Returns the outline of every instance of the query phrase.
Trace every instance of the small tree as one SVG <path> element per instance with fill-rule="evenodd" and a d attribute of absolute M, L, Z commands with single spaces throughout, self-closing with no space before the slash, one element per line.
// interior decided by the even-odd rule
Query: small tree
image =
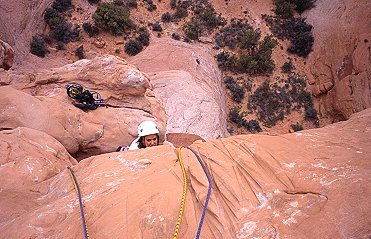
<path fill-rule="evenodd" d="M 126 8 L 110 3 L 102 3 L 97 9 L 93 15 L 93 18 L 97 26 L 105 30 L 110 32 L 115 35 L 119 35 L 135 26 L 129 17 L 130 13 Z"/>
<path fill-rule="evenodd" d="M 33 36 L 30 45 L 30 52 L 35 55 L 43 58 L 48 52 L 44 39 L 40 36 Z"/>
<path fill-rule="evenodd" d="M 79 47 L 75 50 L 75 54 L 80 60 L 85 58 L 84 53 L 84 49 L 82 44 L 80 47 Z"/>
<path fill-rule="evenodd" d="M 72 7 L 72 5 L 71 0 L 54 0 L 53 5 L 52 3 L 52 8 L 53 8 L 59 11 L 59 12 L 63 12 Z"/>
<path fill-rule="evenodd" d="M 142 51 L 143 47 L 140 41 L 136 40 L 129 40 L 125 45 L 125 52 L 130 55 L 132 55 L 132 56 L 137 54 Z"/>

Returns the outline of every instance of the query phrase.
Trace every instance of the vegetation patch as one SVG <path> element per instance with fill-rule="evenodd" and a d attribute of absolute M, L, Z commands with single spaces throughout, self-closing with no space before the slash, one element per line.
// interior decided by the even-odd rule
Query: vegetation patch
<path fill-rule="evenodd" d="M 241 108 L 238 106 L 236 106 L 232 108 L 229 113 L 229 117 L 230 121 L 236 123 L 236 124 L 238 128 L 242 127 L 253 133 L 260 132 L 262 131 L 258 121 L 254 120 L 246 120 L 244 116 L 245 116 L 245 112 L 241 112 Z"/>
<path fill-rule="evenodd" d="M 196 0 L 190 7 L 191 11 L 193 12 L 193 16 L 190 21 L 184 24 L 183 29 L 185 36 L 192 40 L 198 40 L 202 34 L 210 34 L 213 30 L 219 26 L 225 25 L 225 19 L 216 13 L 214 8 L 208 1 L 204 0 Z M 190 6 L 186 5 L 184 6 L 188 8 Z"/>
<path fill-rule="evenodd" d="M 130 13 L 128 9 L 122 6 L 111 3 L 103 3 L 98 6 L 92 17 L 94 19 L 96 26 L 110 32 L 114 35 L 120 35 L 129 30 L 134 28 L 134 24 L 130 18 Z"/>
<path fill-rule="evenodd" d="M 30 52 L 35 55 L 43 58 L 48 52 L 44 38 L 41 36 L 33 36 L 30 45 Z"/>
<path fill-rule="evenodd" d="M 238 103 L 240 103 L 243 99 L 245 95 L 246 90 L 245 87 L 242 86 L 236 82 L 232 76 L 227 76 L 226 78 L 225 76 L 224 82 L 227 88 L 228 89 L 230 90 L 232 99 Z"/>
<path fill-rule="evenodd" d="M 247 73 L 251 75 L 261 75 L 269 73 L 272 73 L 275 68 L 275 64 L 271 58 L 273 48 L 277 46 L 277 41 L 271 36 L 265 36 L 261 41 L 261 33 L 259 29 L 254 30 L 251 25 L 244 21 L 237 19 L 233 19 L 230 24 L 220 30 L 220 32 L 216 34 L 215 41 L 218 47 L 222 48 L 226 48 L 229 50 L 233 50 L 238 53 L 228 53 L 226 49 L 220 52 L 216 57 L 219 66 L 222 70 L 242 73 Z"/>
<path fill-rule="evenodd" d="M 127 42 L 126 43 L 124 48 L 126 53 L 133 56 L 137 54 L 143 50 L 143 45 L 139 40 L 135 39 L 135 40 L 132 39 Z"/>
<path fill-rule="evenodd" d="M 274 2 L 276 7 L 275 10 L 276 16 L 263 15 L 263 19 L 267 22 L 273 34 L 278 38 L 282 40 L 289 40 L 290 44 L 288 47 L 287 51 L 291 53 L 295 54 L 301 57 L 306 57 L 312 50 L 314 39 L 312 32 L 312 27 L 310 24 L 306 23 L 304 18 L 299 17 L 295 18 L 294 15 L 294 9 L 300 13 L 310 8 L 314 7 L 314 1 L 307 0 L 275 0 Z"/>
<path fill-rule="evenodd" d="M 305 89 L 306 85 L 306 79 L 295 74 L 291 74 L 284 83 L 282 79 L 280 83 L 277 81 L 271 85 L 267 80 L 250 96 L 248 104 L 248 110 L 257 114 L 258 118 L 265 126 L 270 127 L 274 126 L 279 121 L 284 119 L 285 115 L 289 114 L 293 110 L 300 111 L 304 109 L 305 111 L 305 119 L 311 121 L 317 125 L 317 111 L 314 109 L 311 94 Z"/>

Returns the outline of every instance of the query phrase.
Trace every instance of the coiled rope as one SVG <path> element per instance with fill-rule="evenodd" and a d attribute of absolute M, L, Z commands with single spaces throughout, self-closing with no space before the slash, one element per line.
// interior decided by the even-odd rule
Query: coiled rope
<path fill-rule="evenodd" d="M 80 189 L 76 178 L 72 169 L 68 166 L 69 173 L 73 182 L 75 190 L 78 195 L 79 202 L 81 214 L 83 226 L 85 239 L 90 239 L 87 226 L 85 219 L 82 202 Z"/>
<path fill-rule="evenodd" d="M 187 186 L 187 178 L 183 162 L 181 156 L 181 150 L 182 146 L 181 145 L 178 149 L 178 158 L 181 166 L 183 177 L 183 193 L 181 201 L 181 205 L 180 207 L 178 219 L 176 224 L 176 228 L 175 230 L 173 239 L 177 239 L 178 234 L 183 213 L 186 196 Z"/>
<path fill-rule="evenodd" d="M 204 164 L 198 154 L 190 147 L 185 147 L 190 150 L 191 150 L 198 160 L 202 167 L 207 177 L 209 185 L 208 187 L 208 191 L 204 206 L 202 214 L 197 232 L 196 239 L 199 239 L 203 223 L 206 213 L 207 207 L 211 192 L 212 184 L 210 176 Z"/>

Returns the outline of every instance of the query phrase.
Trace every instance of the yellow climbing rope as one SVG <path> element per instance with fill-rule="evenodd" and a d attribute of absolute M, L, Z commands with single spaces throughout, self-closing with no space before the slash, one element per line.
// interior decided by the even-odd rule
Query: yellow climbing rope
<path fill-rule="evenodd" d="M 178 147 L 178 158 L 181 166 L 183 177 L 183 192 L 180 209 L 179 212 L 178 220 L 177 221 L 173 239 L 177 239 L 178 234 L 183 213 L 186 196 L 187 186 L 187 179 L 185 170 L 183 162 L 181 156 L 181 150 L 182 146 Z"/>

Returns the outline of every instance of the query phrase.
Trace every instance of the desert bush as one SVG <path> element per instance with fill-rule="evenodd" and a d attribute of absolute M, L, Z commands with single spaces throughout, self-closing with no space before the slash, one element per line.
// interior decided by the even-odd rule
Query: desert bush
<path fill-rule="evenodd" d="M 80 46 L 75 50 L 75 54 L 80 60 L 85 58 L 84 53 L 84 48 L 82 44 L 81 46 Z"/>
<path fill-rule="evenodd" d="M 54 2 L 52 4 L 52 8 L 53 8 L 60 12 L 63 12 L 72 7 L 72 5 L 71 0 L 54 0 Z"/>
<path fill-rule="evenodd" d="M 142 51 L 143 47 L 142 43 L 141 42 L 137 40 L 134 40 L 130 39 L 125 45 L 125 52 L 130 55 L 135 55 Z"/>
<path fill-rule="evenodd" d="M 198 40 L 200 36 L 202 31 L 202 27 L 199 21 L 194 18 L 192 18 L 192 20 L 188 22 L 183 25 L 183 30 L 185 34 L 185 36 L 192 40 Z"/>
<path fill-rule="evenodd" d="M 298 122 L 295 124 L 291 124 L 291 127 L 295 132 L 303 130 L 303 126 Z"/>
<path fill-rule="evenodd" d="M 300 13 L 304 12 L 306 10 L 310 9 L 314 7 L 315 0 L 295 0 L 294 2 L 296 7 L 295 8 L 296 11 Z"/>
<path fill-rule="evenodd" d="M 242 127 L 245 121 L 244 117 L 240 114 L 240 108 L 242 107 L 236 106 L 232 108 L 231 107 L 229 114 L 229 118 L 231 122 L 236 123 L 238 128 Z"/>
<path fill-rule="evenodd" d="M 232 20 L 229 25 L 226 26 L 221 29 L 215 36 L 215 42 L 217 46 L 222 47 L 227 47 L 233 50 L 239 46 L 241 40 L 244 36 L 248 35 L 250 31 L 254 31 L 251 25 L 245 21 L 243 21 L 239 19 L 232 19 Z"/>
<path fill-rule="evenodd" d="M 45 10 L 44 17 L 44 21 L 48 24 L 51 29 L 53 29 L 59 24 L 63 22 L 64 20 L 63 16 L 55 9 L 53 8 L 48 8 Z"/>
<path fill-rule="evenodd" d="M 43 58 L 48 52 L 45 42 L 42 36 L 33 36 L 30 45 L 30 52 L 35 55 Z"/>
<path fill-rule="evenodd" d="M 243 36 L 240 37 L 239 42 L 239 47 L 242 49 L 248 49 L 251 54 L 254 51 L 258 44 L 261 37 L 261 34 L 260 29 L 252 30 L 254 29 L 248 29 Z"/>
<path fill-rule="evenodd" d="M 171 9 L 175 9 L 177 6 L 177 1 L 175 0 L 171 0 L 170 3 L 170 5 Z"/>
<path fill-rule="evenodd" d="M 110 32 L 115 35 L 119 35 L 135 26 L 129 17 L 131 13 L 124 7 L 120 6 L 110 3 L 102 3 L 96 10 L 93 16 L 95 23 L 98 27 Z"/>
<path fill-rule="evenodd" d="M 223 18 L 215 12 L 214 8 L 210 5 L 209 4 L 206 8 L 199 12 L 201 13 L 195 15 L 201 19 L 201 20 L 204 26 L 206 26 L 208 30 L 211 30 L 217 27 L 225 24 L 225 19 Z"/>
<path fill-rule="evenodd" d="M 258 121 L 254 120 L 251 120 L 249 121 L 244 118 L 244 112 L 241 113 L 240 111 L 240 107 L 238 106 L 236 106 L 231 109 L 230 108 L 229 117 L 230 121 L 237 124 L 237 127 L 243 127 L 253 133 L 257 132 L 261 132 L 262 130 Z"/>
<path fill-rule="evenodd" d="M 172 18 L 172 15 L 168 12 L 164 13 L 161 17 L 161 20 L 164 22 L 170 22 Z"/>
<path fill-rule="evenodd" d="M 141 45 L 147 46 L 149 45 L 150 39 L 150 34 L 147 29 L 148 28 L 142 27 L 138 29 L 139 36 L 138 34 L 137 40 L 143 44 Z"/>
<path fill-rule="evenodd" d="M 274 0 L 274 3 L 276 7 L 274 11 L 276 15 L 281 17 L 284 18 L 292 18 L 294 13 L 295 5 L 289 0 Z"/>
<path fill-rule="evenodd" d="M 289 57 L 288 61 L 283 64 L 281 68 L 283 73 L 291 73 L 295 68 L 292 62 L 292 59 L 290 58 Z"/>
<path fill-rule="evenodd" d="M 58 25 L 50 32 L 50 36 L 54 39 L 61 42 L 67 43 L 77 41 L 79 38 L 79 29 L 71 27 L 73 25 L 67 22 L 62 22 L 62 23 Z"/>
<path fill-rule="evenodd" d="M 126 7 L 131 8 L 137 8 L 138 5 L 137 0 L 126 0 Z"/>
<path fill-rule="evenodd" d="M 175 19 L 180 19 L 184 18 L 188 16 L 188 12 L 186 8 L 177 6 L 176 9 L 175 13 L 173 15 Z"/>
<path fill-rule="evenodd" d="M 175 40 L 179 40 L 178 41 L 180 40 L 180 36 L 176 33 L 172 33 L 171 37 Z"/>
<path fill-rule="evenodd" d="M 296 12 L 301 13 L 307 10 L 313 8 L 315 0 L 274 0 L 275 10 L 274 10 L 277 16 L 279 16 L 283 18 L 289 18 L 293 17 L 294 13 L 294 11 L 298 11 Z"/>
<path fill-rule="evenodd" d="M 313 107 L 308 106 L 308 107 L 305 108 L 305 119 L 312 122 L 316 125 L 318 125 L 318 117 L 317 110 Z"/>
<path fill-rule="evenodd" d="M 224 79 L 224 82 L 228 90 L 229 89 L 231 93 L 231 95 L 233 100 L 239 103 L 244 99 L 245 93 L 246 92 L 245 88 L 241 86 L 230 76 L 229 76 Z"/>
<path fill-rule="evenodd" d="M 89 0 L 87 1 L 91 4 L 96 4 L 100 3 L 101 0 Z"/>
<path fill-rule="evenodd" d="M 312 51 L 312 47 L 314 42 L 314 38 L 311 32 L 300 32 L 291 40 L 291 44 L 289 46 L 287 50 L 288 52 L 293 53 L 297 55 L 302 57 L 306 57 Z"/>
<path fill-rule="evenodd" d="M 231 63 L 231 58 L 230 54 L 227 53 L 223 51 L 219 53 L 215 56 L 215 57 L 218 63 L 218 67 L 222 70 L 227 71 L 227 70 L 232 68 L 233 63 Z"/>
<path fill-rule="evenodd" d="M 284 119 L 284 116 L 290 112 L 292 104 L 288 93 L 285 89 L 281 87 L 276 84 L 270 85 L 268 81 L 264 81 L 262 85 L 258 87 L 256 91 L 250 96 L 248 104 L 248 108 L 252 111 L 256 112 L 259 120 L 263 122 L 265 126 L 270 127 L 274 126 L 277 122 Z"/>
<path fill-rule="evenodd" d="M 155 31 L 161 32 L 163 30 L 160 24 L 159 23 L 156 23 L 152 24 L 152 30 Z"/>
<path fill-rule="evenodd" d="M 82 26 L 85 32 L 91 37 L 95 36 L 99 34 L 99 28 L 94 25 L 90 24 L 92 23 L 86 22 L 82 24 Z"/>
<path fill-rule="evenodd" d="M 58 50 L 65 50 L 66 49 L 65 44 L 65 43 L 59 41 L 58 43 L 57 41 L 56 48 Z"/>
<path fill-rule="evenodd" d="M 314 39 L 312 32 L 312 26 L 306 23 L 304 18 L 288 18 L 286 19 L 278 17 L 263 15 L 263 19 L 267 22 L 273 34 L 278 38 L 282 40 L 286 40 L 286 39 L 290 40 L 290 45 L 287 50 L 291 53 L 297 54 L 298 56 L 305 57 L 309 54 L 312 50 Z"/>

